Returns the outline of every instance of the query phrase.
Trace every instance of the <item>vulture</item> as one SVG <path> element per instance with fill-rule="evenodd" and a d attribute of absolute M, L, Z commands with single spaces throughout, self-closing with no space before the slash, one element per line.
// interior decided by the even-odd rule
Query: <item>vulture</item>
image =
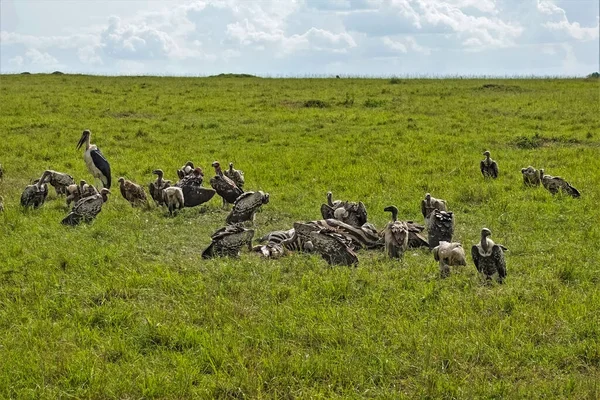
<path fill-rule="evenodd" d="M 46 177 L 43 175 L 40 179 L 36 179 L 33 184 L 26 186 L 21 196 L 20 202 L 23 207 L 30 207 L 37 208 L 44 204 L 46 198 L 48 193 L 48 186 L 45 181 Z"/>
<path fill-rule="evenodd" d="M 184 178 L 186 176 L 192 173 L 192 172 L 195 168 L 193 162 L 189 161 L 187 161 L 185 165 L 180 168 L 182 169 L 177 170 L 177 174 L 180 180 Z"/>
<path fill-rule="evenodd" d="M 541 170 L 539 171 L 534 168 L 535 167 L 529 166 L 526 168 L 522 168 L 521 171 L 522 172 L 524 185 L 532 187 L 539 186 L 541 182 L 541 173 L 540 175 Z"/>
<path fill-rule="evenodd" d="M 67 193 L 66 201 L 68 207 L 72 203 L 76 203 L 82 198 L 98 194 L 97 190 L 93 185 L 88 185 L 85 180 L 81 180 L 79 185 L 69 185 L 66 189 L 66 195 Z"/>
<path fill-rule="evenodd" d="M 439 262 L 440 274 L 442 278 L 448 277 L 450 273 L 450 266 L 465 266 L 466 262 L 465 253 L 461 243 L 455 242 L 440 241 L 438 245 L 432 249 L 434 259 Z"/>
<path fill-rule="evenodd" d="M 79 185 L 75 184 L 70 184 L 66 189 L 66 202 L 68 207 L 70 206 L 71 202 L 75 202 L 76 203 L 80 198 L 80 189 Z"/>
<path fill-rule="evenodd" d="M 108 194 L 110 194 L 110 190 L 106 188 L 102 188 L 99 193 L 86 197 L 80 199 L 75 205 L 72 210 L 61 222 L 64 225 L 68 225 L 73 226 L 77 225 L 81 222 L 91 222 L 101 211 L 103 205 L 108 199 Z"/>
<path fill-rule="evenodd" d="M 201 168 L 195 168 L 191 173 L 180 180 L 174 186 L 181 188 L 184 196 L 184 207 L 194 207 L 209 201 L 215 195 L 215 190 L 202 187 L 203 180 L 204 176 Z"/>
<path fill-rule="evenodd" d="M 244 192 L 235 184 L 235 182 L 223 174 L 220 165 L 218 161 L 214 161 L 212 164 L 215 170 L 216 175 L 210 180 L 211 187 L 215 190 L 217 194 L 222 197 L 223 201 L 223 208 L 227 208 L 227 205 L 235 203 L 236 199 Z"/>
<path fill-rule="evenodd" d="M 453 212 L 439 211 L 436 208 L 430 216 L 429 221 L 430 221 L 428 229 L 428 240 L 430 249 L 436 247 L 442 241 L 451 242 L 454 229 L 454 221 Z"/>
<path fill-rule="evenodd" d="M 170 186 L 162 189 L 162 194 L 163 198 L 162 203 L 168 207 L 169 213 L 171 216 L 177 210 L 184 208 L 184 196 L 183 191 L 180 187 Z"/>
<path fill-rule="evenodd" d="M 367 212 L 366 208 L 362 202 L 342 202 L 338 200 L 330 203 L 334 205 L 324 204 L 321 205 L 321 213 L 324 219 L 336 219 L 353 226 L 360 227 L 367 223 Z M 329 202 L 329 191 L 328 196 L 328 204 Z"/>
<path fill-rule="evenodd" d="M 552 194 L 555 195 L 561 190 L 569 195 L 574 198 L 577 198 L 581 196 L 580 192 L 561 177 L 556 176 L 544 175 L 544 169 L 540 169 L 539 171 L 541 178 L 542 185 Z"/>
<path fill-rule="evenodd" d="M 43 176 L 47 177 L 46 178 L 46 182 L 50 183 L 55 189 L 57 195 L 67 195 L 67 187 L 75 183 L 72 176 L 65 173 L 55 171 L 51 170 L 45 170 Z"/>
<path fill-rule="evenodd" d="M 429 247 L 429 243 L 421 233 L 425 228 L 424 226 L 413 222 L 414 221 L 406 221 L 409 233 L 408 240 L 408 247 L 411 248 L 425 247 Z"/>
<path fill-rule="evenodd" d="M 104 188 L 110 189 L 111 185 L 111 172 L 110 165 L 106 159 L 95 144 L 90 144 L 91 136 L 90 130 L 84 130 L 77 146 L 78 150 L 85 142 L 84 160 L 89 171 L 95 178 L 101 181 Z"/>
<path fill-rule="evenodd" d="M 183 188 L 185 186 L 193 185 L 194 186 L 201 186 L 203 182 L 204 176 L 202 168 L 198 167 L 193 169 L 190 173 L 183 176 L 175 185 L 175 186 Z"/>
<path fill-rule="evenodd" d="M 118 182 L 120 185 L 120 191 L 124 199 L 130 202 L 131 206 L 141 205 L 147 202 L 146 194 L 141 186 L 129 180 L 124 179 L 123 177 L 119 177 Z"/>
<path fill-rule="evenodd" d="M 234 169 L 234 165 L 230 161 L 229 165 L 229 169 L 225 171 L 224 170 L 225 177 L 226 176 L 234 182 L 237 186 L 239 188 L 243 190 L 243 187 L 245 183 L 245 180 L 243 171 Z"/>
<path fill-rule="evenodd" d="M 426 193 L 425 198 L 421 202 L 421 209 L 423 216 L 425 220 L 425 224 L 429 229 L 429 218 L 432 212 L 436 209 L 440 211 L 447 211 L 446 201 L 441 199 L 437 199 L 431 196 L 430 193 Z"/>
<path fill-rule="evenodd" d="M 281 243 L 277 243 L 269 241 L 265 244 L 261 244 L 253 247 L 252 249 L 253 251 L 261 253 L 262 256 L 266 258 L 270 258 L 274 259 L 279 258 L 284 255 L 285 255 L 286 251 L 286 247 L 284 247 Z"/>
<path fill-rule="evenodd" d="M 265 193 L 261 191 L 256 192 L 246 192 L 242 194 L 237 198 L 231 211 L 226 219 L 226 223 L 232 225 L 230 224 L 240 223 L 248 221 L 254 221 L 255 213 L 261 208 L 263 204 L 267 204 L 269 201 L 269 193 Z"/>
<path fill-rule="evenodd" d="M 1 195 L 0 197 L 0 212 L 3 212 L 4 211 L 4 207 L 3 203 L 4 199 Z"/>
<path fill-rule="evenodd" d="M 482 154 L 487 157 L 480 162 L 480 167 L 482 174 L 485 178 L 492 178 L 496 179 L 498 176 L 498 166 L 497 162 L 490 158 L 490 151 L 486 151 Z"/>
<path fill-rule="evenodd" d="M 472 246 L 471 253 L 474 263 L 478 272 L 483 274 L 486 278 L 486 280 L 491 280 L 497 273 L 497 279 L 499 283 L 503 283 L 503 281 L 506 276 L 506 264 L 504 256 L 504 250 L 508 250 L 503 246 L 495 243 L 487 237 L 491 235 L 491 230 L 483 228 L 481 232 L 481 241 L 475 245 Z"/>
<path fill-rule="evenodd" d="M 333 196 L 331 191 L 328 191 L 327 194 L 327 205 L 333 209 L 335 210 L 336 209 L 345 205 L 347 202 L 339 200 L 337 200 L 333 201 Z"/>
<path fill-rule="evenodd" d="M 211 237 L 212 240 L 210 245 L 202 252 L 202 258 L 206 259 L 223 256 L 238 257 L 241 247 L 245 245 L 252 251 L 252 239 L 254 234 L 254 230 L 245 229 L 241 224 L 236 224 L 234 225 L 228 225 L 216 231 Z"/>
<path fill-rule="evenodd" d="M 358 257 L 351 248 L 351 241 L 345 236 L 327 228 L 321 228 L 323 229 L 315 230 L 310 232 L 310 241 L 314 247 L 314 250 L 320 254 L 330 265 L 358 266 Z"/>
<path fill-rule="evenodd" d="M 156 175 L 157 175 L 157 179 L 149 184 L 149 191 L 151 196 L 157 205 L 163 205 L 164 203 L 162 190 L 166 188 L 171 186 L 171 181 L 167 180 L 163 180 L 164 172 L 160 169 L 158 169 L 151 172 Z"/>
<path fill-rule="evenodd" d="M 408 239 L 409 234 L 408 227 L 406 222 L 397 220 L 398 210 L 396 206 L 389 206 L 383 209 L 384 211 L 392 213 L 392 220 L 387 225 L 382 232 L 383 234 L 385 245 L 385 251 L 390 258 L 401 258 L 408 247 Z"/>

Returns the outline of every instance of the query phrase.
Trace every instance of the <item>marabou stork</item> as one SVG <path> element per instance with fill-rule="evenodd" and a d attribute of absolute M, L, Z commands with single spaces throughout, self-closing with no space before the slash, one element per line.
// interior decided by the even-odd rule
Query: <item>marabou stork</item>
<path fill-rule="evenodd" d="M 77 145 L 78 150 L 85 142 L 84 160 L 90 173 L 97 179 L 101 181 L 104 188 L 111 188 L 111 174 L 110 165 L 106 159 L 95 144 L 90 143 L 91 134 L 90 130 L 84 130 L 80 139 Z"/>

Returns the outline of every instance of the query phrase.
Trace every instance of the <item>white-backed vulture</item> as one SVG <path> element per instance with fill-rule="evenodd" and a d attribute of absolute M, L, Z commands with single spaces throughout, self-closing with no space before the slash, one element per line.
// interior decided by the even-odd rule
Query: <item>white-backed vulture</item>
<path fill-rule="evenodd" d="M 131 205 L 133 207 L 138 205 L 142 205 L 147 203 L 147 199 L 146 194 L 141 186 L 129 180 L 124 179 L 123 177 L 119 177 L 118 182 L 120 185 L 120 191 L 124 199 L 126 199 Z"/>
<path fill-rule="evenodd" d="M 466 266 L 465 252 L 460 242 L 454 242 L 440 241 L 438 245 L 432 249 L 432 251 L 435 261 L 439 261 L 440 274 L 442 278 L 448 277 L 450 273 L 450 266 Z"/>
<path fill-rule="evenodd" d="M 202 252 L 202 258 L 208 259 L 210 258 L 226 256 L 233 257 L 238 257 L 240 250 L 243 246 L 247 246 L 249 250 L 252 250 L 252 239 L 254 234 L 254 230 L 245 229 L 241 224 L 237 224 L 233 225 L 228 225 L 216 231 L 211 237 L 211 244 Z"/>
<path fill-rule="evenodd" d="M 43 172 L 46 177 L 45 181 L 55 188 L 56 195 L 63 195 L 67 194 L 67 187 L 75 183 L 72 176 L 68 174 L 51 170 L 47 170 Z"/>
<path fill-rule="evenodd" d="M 484 227 L 481 232 L 481 238 L 480 242 L 472 246 L 471 253 L 477 271 L 484 275 L 487 281 L 496 276 L 499 283 L 503 283 L 504 280 L 507 274 L 506 263 L 504 256 L 504 250 L 508 250 L 503 246 L 495 243 L 487 236 L 491 236 L 491 231 Z"/>
<path fill-rule="evenodd" d="M 75 205 L 72 210 L 61 222 L 61 224 L 75 226 L 82 222 L 91 222 L 101 212 L 103 204 L 108 200 L 108 194 L 110 194 L 110 190 L 106 188 L 102 188 L 98 194 L 81 198 Z"/>
<path fill-rule="evenodd" d="M 425 220 L 425 225 L 429 228 L 429 217 L 435 208 L 440 211 L 447 211 L 447 205 L 445 200 L 435 198 L 430 195 L 430 193 L 426 193 L 425 198 L 421 202 L 421 208 L 422 214 Z"/>
<path fill-rule="evenodd" d="M 480 168 L 482 175 L 486 178 L 490 178 L 497 179 L 499 171 L 497 162 L 490 158 L 490 151 L 486 151 L 482 154 L 487 157 L 480 162 Z"/>
<path fill-rule="evenodd" d="M 210 181 L 211 187 L 215 190 L 218 195 L 222 197 L 223 203 L 223 208 L 226 209 L 228 204 L 233 204 L 236 200 L 244 191 L 236 185 L 235 182 L 223 174 L 220 165 L 218 161 L 214 161 L 212 164 L 215 170 L 215 175 Z"/>
<path fill-rule="evenodd" d="M 385 250 L 387 255 L 391 258 L 401 258 L 408 247 L 408 240 L 409 232 L 406 222 L 397 220 L 398 210 L 396 206 L 388 206 L 383 210 L 391 213 L 392 220 L 388 223 L 382 232 L 385 244 Z"/>
<path fill-rule="evenodd" d="M 440 211 L 436 209 L 429 215 L 428 236 L 428 240 L 430 249 L 434 248 L 442 241 L 451 242 L 454 229 L 454 219 L 453 212 Z"/>
<path fill-rule="evenodd" d="M 541 181 L 541 173 L 540 175 L 541 170 L 539 171 L 534 168 L 535 167 L 529 166 L 526 168 L 522 168 L 521 170 L 523 178 L 524 185 L 526 186 L 535 187 L 540 185 Z"/>
<path fill-rule="evenodd" d="M 263 204 L 267 204 L 269 201 L 269 193 L 265 193 L 261 191 L 256 192 L 246 192 L 242 194 L 237 198 L 231 211 L 226 219 L 226 223 L 232 225 L 230 224 L 240 223 L 248 221 L 254 221 L 255 213 L 261 208 Z"/>
<path fill-rule="evenodd" d="M 310 241 L 314 247 L 314 251 L 318 252 L 324 260 L 325 260 L 331 265 L 357 266 L 359 261 L 357 256 L 351 248 L 351 241 L 349 241 L 347 237 L 333 230 L 327 228 L 323 228 L 318 230 L 310 232 Z"/>
<path fill-rule="evenodd" d="M 20 202 L 21 206 L 25 207 L 29 207 L 38 208 L 43 205 L 47 196 L 48 192 L 48 186 L 45 181 L 46 177 L 44 174 L 40 179 L 36 179 L 33 184 L 26 186 L 21 196 Z"/>
<path fill-rule="evenodd" d="M 149 191 L 151 195 L 156 204 L 160 206 L 164 204 L 163 194 L 162 190 L 166 188 L 171 186 L 171 180 L 163 180 L 164 173 L 161 169 L 157 169 L 152 171 L 153 174 L 157 175 L 157 179 L 149 184 Z"/>
<path fill-rule="evenodd" d="M 164 188 L 162 191 L 163 195 L 163 203 L 167 206 L 170 215 L 173 215 L 175 211 L 184 208 L 184 197 L 182 189 L 174 186 Z"/>
<path fill-rule="evenodd" d="M 540 174 L 542 183 L 545 189 L 547 189 L 551 194 L 555 195 L 561 190 L 572 197 L 577 198 L 581 196 L 580 192 L 564 179 L 558 176 L 552 176 L 544 174 L 544 169 L 539 169 Z"/>
<path fill-rule="evenodd" d="M 232 180 L 239 188 L 243 190 L 243 187 L 245 183 L 244 173 L 240 170 L 234 169 L 234 165 L 231 161 L 229 164 L 229 169 L 225 171 L 224 170 L 225 177 L 226 176 Z"/>

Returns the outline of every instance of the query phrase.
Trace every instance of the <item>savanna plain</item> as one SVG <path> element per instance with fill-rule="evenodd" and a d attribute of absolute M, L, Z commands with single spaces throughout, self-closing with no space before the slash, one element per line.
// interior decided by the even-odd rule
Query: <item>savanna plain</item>
<path fill-rule="evenodd" d="M 590 79 L 284 79 L 229 76 L 198 78 L 140 77 L 99 77 L 68 75 L 4 75 L 0 77 L 0 162 L 6 170 L 0 188 L 6 210 L 0 216 L 0 398 L 167 398 L 562 398 L 595 399 L 600 398 L 600 161 L 599 81 Z M 321 219 L 319 209 L 330 189 L 334 198 L 365 202 L 370 221 L 381 230 L 391 217 L 382 208 L 394 204 L 400 209 L 399 218 L 423 223 L 419 204 L 426 192 L 446 200 L 456 220 L 454 239 L 466 247 L 468 266 L 452 269 L 450 278 L 440 279 L 437 264 L 427 249 L 409 250 L 401 261 L 388 260 L 382 251 L 360 251 L 358 268 L 330 267 L 317 255 L 293 254 L 271 261 L 243 249 L 241 257 L 203 260 L 200 254 L 227 216 L 217 196 L 201 207 L 184 209 L 174 217 L 156 206 L 133 208 L 120 195 L 116 180 L 120 175 L 145 186 L 155 178 L 150 171 L 162 167 L 166 179 L 176 180 L 176 172 L 188 159 L 203 167 L 207 178 L 213 176 L 211 161 L 232 162 L 246 174 L 246 189 L 270 192 L 270 201 L 255 218 L 255 239 L 272 230 L 290 228 L 294 221 Z M 18 201 L 23 188 L 47 168 L 69 173 L 77 180 L 93 181 L 76 146 L 83 129 L 91 129 L 92 138 L 112 165 L 114 187 L 107 203 L 93 223 L 69 228 L 59 223 L 69 210 L 52 188 L 45 204 L 38 210 L 22 210 Z M 506 246 L 507 278 L 503 285 L 483 283 L 469 255 L 483 227 L 491 229 L 495 241 Z M 565 178 L 583 194 L 579 199 L 523 186 L 520 169 L 530 165 Z M 485 181 L 478 170 L 483 150 L 489 150 L 501 169 L 498 180 Z"/>

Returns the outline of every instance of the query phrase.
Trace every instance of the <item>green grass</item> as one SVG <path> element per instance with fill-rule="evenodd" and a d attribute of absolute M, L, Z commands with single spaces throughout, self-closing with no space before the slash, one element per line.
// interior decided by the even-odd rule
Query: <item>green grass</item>
<path fill-rule="evenodd" d="M 0 76 L 0 162 L 6 170 L 0 189 L 7 210 L 0 218 L 0 397 L 7 398 L 395 398 L 600 398 L 600 213 L 598 209 L 600 180 L 600 118 L 597 80 L 496 80 L 316 79 L 97 77 L 58 75 Z M 168 179 L 176 179 L 175 170 L 190 159 L 210 173 L 211 161 L 232 162 L 246 173 L 247 189 L 268 191 L 272 199 L 256 217 L 257 236 L 274 229 L 290 228 L 294 221 L 316 219 L 327 190 L 332 190 L 336 199 L 363 200 L 372 222 L 381 229 L 389 218 L 382 208 L 397 204 L 401 218 L 421 221 L 419 202 L 426 192 L 446 200 L 456 216 L 455 240 L 462 242 L 468 253 L 483 226 L 492 229 L 494 240 L 507 246 L 508 277 L 504 285 L 483 286 L 471 261 L 442 281 L 433 258 L 426 250 L 410 251 L 401 262 L 387 260 L 382 252 L 359 252 L 359 268 L 329 267 L 319 257 L 297 254 L 273 261 L 244 252 L 240 259 L 201 260 L 200 254 L 225 219 L 218 197 L 200 209 L 186 209 L 173 219 L 162 209 L 132 209 L 116 188 L 94 224 L 70 228 L 59 224 L 68 209 L 52 192 L 42 209 L 24 212 L 19 206 L 20 192 L 47 167 L 92 181 L 75 144 L 86 127 L 112 165 L 113 179 L 123 176 L 145 185 L 152 180 L 151 170 L 162 167 Z M 583 195 L 579 200 L 522 186 L 520 168 L 530 165 L 567 178 Z M 477 168 L 485 148 L 500 165 L 500 178 L 485 183 Z"/>

